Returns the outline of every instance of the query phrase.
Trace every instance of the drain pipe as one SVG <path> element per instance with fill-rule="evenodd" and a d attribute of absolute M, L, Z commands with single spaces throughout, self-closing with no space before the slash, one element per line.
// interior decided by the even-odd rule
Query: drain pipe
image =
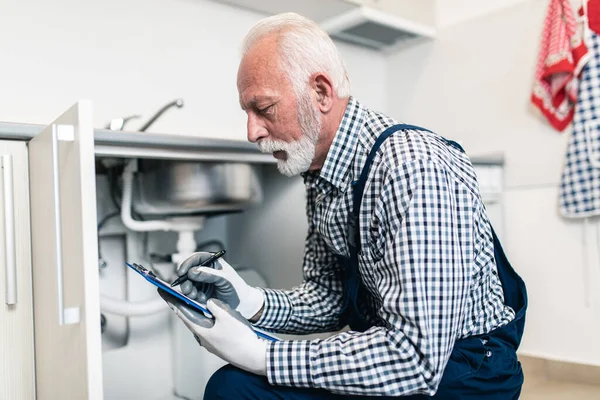
<path fill-rule="evenodd" d="M 187 256 L 196 251 L 195 231 L 202 229 L 205 217 L 181 218 L 174 220 L 160 220 L 140 221 L 133 219 L 131 214 L 132 200 L 133 177 L 137 169 L 137 160 L 132 160 L 125 167 L 123 174 L 123 192 L 121 206 L 121 216 L 123 223 L 128 229 L 139 232 L 158 231 L 173 231 L 178 233 L 177 253 L 172 254 L 172 262 L 178 266 Z M 100 295 L 100 307 L 102 311 L 122 316 L 142 316 L 154 314 L 168 310 L 163 299 L 159 297 L 153 300 L 141 301 L 131 301 L 116 299 Z"/>
<path fill-rule="evenodd" d="M 158 231 L 193 231 L 202 229 L 204 222 L 204 217 L 185 218 L 185 217 L 169 220 L 157 220 L 141 221 L 133 219 L 131 212 L 132 203 L 133 181 L 134 173 L 137 172 L 137 160 L 131 160 L 125 167 L 122 175 L 123 181 L 123 190 L 121 206 L 121 216 L 123 223 L 128 229 L 139 232 Z"/>

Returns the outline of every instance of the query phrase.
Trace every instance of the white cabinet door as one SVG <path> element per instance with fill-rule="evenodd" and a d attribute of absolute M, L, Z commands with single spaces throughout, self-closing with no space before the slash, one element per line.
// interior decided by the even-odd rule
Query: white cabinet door
<path fill-rule="evenodd" d="M 38 400 L 51 399 L 103 399 L 100 323 L 96 213 L 94 146 L 91 103 L 80 101 L 29 142 L 29 149 L 32 237 L 34 320 L 36 363 L 36 391 Z"/>
<path fill-rule="evenodd" d="M 25 142 L 3 141 L 0 144 L 0 163 L 2 170 L 0 177 L 0 309 L 0 400 L 23 399 L 35 399 L 33 320 L 29 203 L 27 148 Z"/>

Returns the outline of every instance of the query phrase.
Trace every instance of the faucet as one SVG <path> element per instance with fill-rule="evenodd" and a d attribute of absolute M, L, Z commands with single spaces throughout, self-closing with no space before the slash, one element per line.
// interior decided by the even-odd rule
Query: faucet
<path fill-rule="evenodd" d="M 174 107 L 181 108 L 182 108 L 184 104 L 183 99 L 177 99 L 169 103 L 156 112 L 154 116 L 149 119 L 139 130 L 141 132 L 145 131 L 151 125 L 166 111 L 170 108 Z"/>
<path fill-rule="evenodd" d="M 164 106 L 155 113 L 139 130 L 141 133 L 147 129 L 165 112 L 169 109 L 173 107 L 182 108 L 184 104 L 183 99 L 177 99 Z M 126 123 L 130 121 L 131 119 L 140 118 L 140 115 L 131 115 L 131 116 L 112 119 L 109 124 L 106 125 L 105 128 L 110 130 L 117 131 L 123 130 Z"/>
<path fill-rule="evenodd" d="M 110 123 L 105 126 L 105 129 L 113 130 L 114 131 L 123 130 L 126 123 L 132 119 L 139 118 L 141 117 L 138 115 L 130 115 L 132 116 L 116 118 L 111 120 Z"/>

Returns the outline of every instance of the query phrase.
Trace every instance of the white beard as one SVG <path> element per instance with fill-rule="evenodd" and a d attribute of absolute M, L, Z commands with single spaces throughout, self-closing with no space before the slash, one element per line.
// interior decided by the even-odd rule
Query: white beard
<path fill-rule="evenodd" d="M 302 100 L 298 101 L 298 117 L 301 130 L 302 136 L 299 140 L 291 142 L 285 142 L 280 140 L 266 139 L 260 140 L 258 144 L 260 151 L 264 153 L 272 153 L 276 151 L 284 151 L 288 158 L 284 160 L 278 159 L 277 164 L 278 169 L 282 174 L 290 177 L 307 171 L 312 163 L 315 156 L 316 146 L 321 126 L 319 111 L 316 107 L 312 105 L 308 96 L 303 96 Z"/>

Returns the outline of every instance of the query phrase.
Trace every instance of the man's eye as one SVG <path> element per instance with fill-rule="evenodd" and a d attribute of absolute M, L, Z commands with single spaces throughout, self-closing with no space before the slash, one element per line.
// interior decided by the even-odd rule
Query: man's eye
<path fill-rule="evenodd" d="M 258 109 L 259 113 L 264 114 L 269 114 L 271 113 L 273 109 L 273 105 L 270 105 L 266 107 L 261 109 Z"/>

